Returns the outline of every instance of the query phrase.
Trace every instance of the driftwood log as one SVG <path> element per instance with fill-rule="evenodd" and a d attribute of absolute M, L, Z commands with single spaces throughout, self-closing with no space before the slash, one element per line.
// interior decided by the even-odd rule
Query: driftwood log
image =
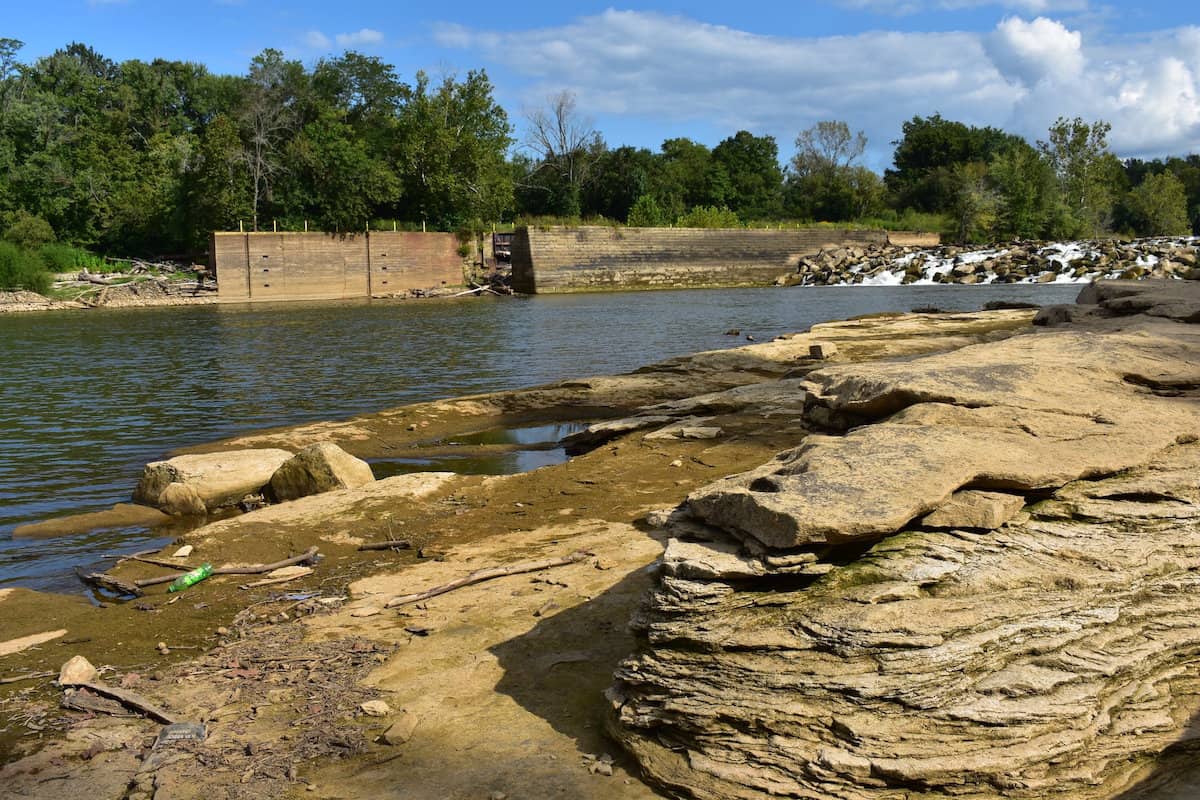
<path fill-rule="evenodd" d="M 136 596 L 141 596 L 143 593 L 140 587 L 134 583 L 121 580 L 103 572 L 88 572 L 76 566 L 75 571 L 80 580 L 87 584 L 118 593 Z"/>
<path fill-rule="evenodd" d="M 127 707 L 166 724 L 173 724 L 179 720 L 174 716 L 155 705 L 150 701 L 138 694 L 99 683 L 89 682 L 73 684 L 77 688 L 86 689 L 96 694 L 113 699 Z"/>
<path fill-rule="evenodd" d="M 54 677 L 58 673 L 50 672 L 32 672 L 28 673 L 0 678 L 0 685 L 5 685 L 32 680 Z"/>
<path fill-rule="evenodd" d="M 406 540 L 391 540 L 393 541 L 371 543 L 367 543 L 359 546 L 357 551 L 375 551 L 390 550 L 411 549 L 412 543 Z"/>
<path fill-rule="evenodd" d="M 386 603 L 386 607 L 391 608 L 418 602 L 471 585 L 501 577 L 538 571 L 580 562 L 593 555 L 585 551 L 576 551 L 567 556 L 554 559 L 519 563 L 503 567 L 495 567 L 478 570 L 464 577 L 422 592 L 394 597 Z"/>
<path fill-rule="evenodd" d="M 211 575 L 250 575 L 266 573 L 283 567 L 314 562 L 319 554 L 317 546 L 313 546 L 303 554 L 270 564 L 263 564 L 244 567 L 223 567 L 214 569 Z M 143 588 L 170 582 L 185 574 L 185 571 L 154 578 L 138 580 L 134 582 L 137 587 Z"/>

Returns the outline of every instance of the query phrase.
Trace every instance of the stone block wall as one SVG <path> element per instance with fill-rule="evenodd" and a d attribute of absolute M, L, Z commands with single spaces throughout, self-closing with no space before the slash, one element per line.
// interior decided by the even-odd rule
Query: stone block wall
<path fill-rule="evenodd" d="M 540 293 L 771 285 L 780 275 L 794 271 L 801 257 L 819 252 L 823 248 L 847 245 L 867 246 L 887 244 L 888 238 L 885 231 L 830 229 L 787 230 L 581 227 L 520 227 L 514 234 L 512 252 L 514 290 L 525 293 Z"/>
<path fill-rule="evenodd" d="M 222 300 L 283 300 L 355 298 L 401 294 L 413 290 L 463 284 L 463 258 L 457 254 L 458 242 L 452 233 L 373 232 L 348 235 L 316 233 L 213 233 L 210 253 Z"/>

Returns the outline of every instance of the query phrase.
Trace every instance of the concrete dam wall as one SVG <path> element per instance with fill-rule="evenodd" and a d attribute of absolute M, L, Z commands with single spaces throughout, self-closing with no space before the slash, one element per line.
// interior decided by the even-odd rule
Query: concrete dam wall
<path fill-rule="evenodd" d="M 526 294 L 596 291 L 771 285 L 779 275 L 795 271 L 800 259 L 828 247 L 881 245 L 889 243 L 888 232 L 878 230 L 810 229 L 795 230 L 579 227 L 518 227 L 512 242 L 513 289 Z M 905 234 L 904 244 L 920 240 L 937 244 L 937 236 Z"/>
<path fill-rule="evenodd" d="M 372 232 L 344 235 L 317 233 L 213 233 L 210 252 L 222 300 L 283 300 L 359 298 L 403 294 L 413 290 L 464 284 L 463 258 L 458 252 L 459 242 L 453 233 Z"/>

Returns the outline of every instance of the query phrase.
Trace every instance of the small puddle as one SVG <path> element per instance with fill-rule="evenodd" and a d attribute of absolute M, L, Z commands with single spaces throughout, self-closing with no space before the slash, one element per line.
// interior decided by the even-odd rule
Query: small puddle
<path fill-rule="evenodd" d="M 503 475 L 523 473 L 543 467 L 566 462 L 569 458 L 559 440 L 588 427 L 586 422 L 562 422 L 528 427 L 498 428 L 450 437 L 421 445 L 418 449 L 431 451 L 425 456 L 376 458 L 368 460 L 377 479 L 416 472 L 442 471 L 468 475 Z"/>
<path fill-rule="evenodd" d="M 444 440 L 443 444 L 463 446 L 519 445 L 531 449 L 546 449 L 558 446 L 558 442 L 565 437 L 585 429 L 589 424 L 580 422 L 560 422 L 536 426 L 513 428 L 497 428 L 475 433 L 451 437 Z"/>

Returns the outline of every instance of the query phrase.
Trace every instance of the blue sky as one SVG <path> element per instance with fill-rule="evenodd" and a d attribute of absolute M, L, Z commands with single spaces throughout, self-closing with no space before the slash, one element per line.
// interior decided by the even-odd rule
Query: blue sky
<path fill-rule="evenodd" d="M 46 0 L 5 10 L 0 35 L 25 41 L 22 60 L 32 60 L 72 41 L 84 41 L 114 60 L 164 58 L 200 61 L 216 72 L 242 73 L 252 55 L 271 46 L 307 63 L 348 48 L 379 56 L 395 65 L 405 80 L 420 68 L 436 75 L 485 67 L 520 136 L 523 111 L 564 89 L 576 93 L 578 105 L 611 145 L 631 144 L 656 148 L 664 138 L 685 135 L 712 145 L 741 128 L 775 136 L 786 160 L 797 132 L 823 119 L 842 119 L 869 135 L 868 166 L 885 168 L 904 119 L 935 112 L 973 124 L 999 126 L 1035 140 L 1059 114 L 1110 121 L 1112 146 L 1123 157 L 1200 152 L 1200 10 L 1188 3 L 1075 0 L 819 0 L 812 2 L 662 2 L 654 4 L 457 2 L 443 4 L 346 0 L 340 2 L 225 0 Z"/>

